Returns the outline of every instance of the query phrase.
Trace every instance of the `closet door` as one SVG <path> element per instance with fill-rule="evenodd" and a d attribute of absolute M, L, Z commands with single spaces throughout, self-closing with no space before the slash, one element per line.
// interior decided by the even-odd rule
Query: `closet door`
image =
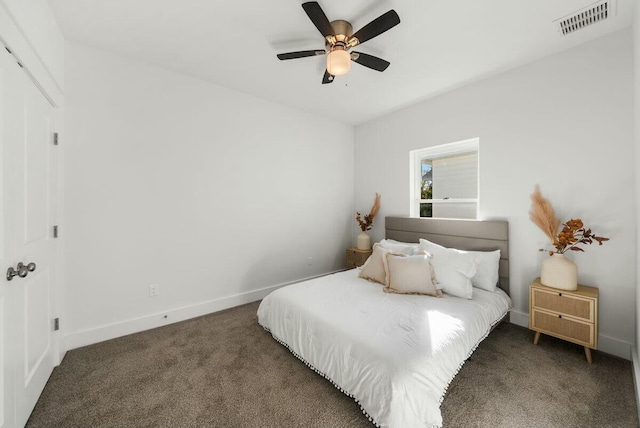
<path fill-rule="evenodd" d="M 30 267 L 24 277 L 15 276 L 10 281 L 5 277 L 6 298 L 11 309 L 4 314 L 5 323 L 9 330 L 5 344 L 5 364 L 9 366 L 13 378 L 9 382 L 8 375 L 4 380 L 13 384 L 15 426 L 24 426 L 53 369 L 53 336 L 54 326 L 53 322 L 54 246 L 51 221 L 55 200 L 55 166 L 52 155 L 53 143 L 53 120 L 54 108 L 11 56 L 3 49 L 4 86 L 7 96 L 3 98 L 2 112 L 4 129 L 3 148 L 12 156 L 2 160 L 11 164 L 7 169 L 8 179 L 3 181 L 2 189 L 12 203 L 4 208 L 5 223 L 12 232 L 3 237 L 3 245 L 7 250 L 6 261 L 16 269 L 19 263 Z M 5 413 L 12 410 L 7 406 Z"/>

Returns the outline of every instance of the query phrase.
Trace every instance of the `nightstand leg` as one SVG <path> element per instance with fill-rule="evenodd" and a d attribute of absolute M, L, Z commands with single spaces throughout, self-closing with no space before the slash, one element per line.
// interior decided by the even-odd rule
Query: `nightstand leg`
<path fill-rule="evenodd" d="M 592 360 L 591 349 L 587 347 L 584 347 L 586 358 L 588 363 L 591 364 L 592 362 Z"/>
<path fill-rule="evenodd" d="M 541 332 L 540 334 L 540 332 L 536 332 L 534 338 L 533 344 L 536 345 L 538 344 Z"/>

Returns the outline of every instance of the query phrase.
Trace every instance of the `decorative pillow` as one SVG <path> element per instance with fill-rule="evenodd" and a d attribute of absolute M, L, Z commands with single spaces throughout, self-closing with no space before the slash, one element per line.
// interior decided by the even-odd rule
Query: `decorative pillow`
<path fill-rule="evenodd" d="M 441 291 L 437 288 L 433 279 L 433 268 L 430 262 L 432 256 L 426 253 L 415 255 L 396 254 L 389 252 L 384 256 L 385 269 L 387 273 L 384 291 L 386 292 L 404 294 L 415 294 L 428 295 L 438 297 L 442 295 Z"/>
<path fill-rule="evenodd" d="M 384 239 L 380 241 L 380 245 L 384 248 L 395 252 L 402 253 L 409 255 L 413 255 L 418 251 L 419 247 L 419 243 L 407 243 L 393 240 L 389 239 Z"/>
<path fill-rule="evenodd" d="M 471 278 L 475 275 L 477 270 L 475 262 L 470 255 L 461 253 L 454 249 L 450 249 L 443 247 L 437 248 L 433 247 L 434 252 L 427 250 L 427 246 L 421 242 L 420 249 L 429 252 L 433 257 L 431 262 L 434 268 L 437 282 L 444 292 L 455 296 L 470 299 L 472 298 L 473 288 Z"/>
<path fill-rule="evenodd" d="M 499 280 L 499 270 L 500 250 L 490 251 L 466 251 L 451 248 L 459 253 L 468 255 L 476 265 L 476 273 L 471 279 L 473 286 L 479 288 L 489 291 L 494 292 Z M 420 249 L 429 252 L 434 255 L 447 248 L 424 239 L 420 239 Z"/>
<path fill-rule="evenodd" d="M 367 260 L 362 267 L 362 269 L 359 274 L 359 277 L 370 281 L 379 283 L 385 285 L 386 275 L 383 258 L 385 254 L 390 251 L 382 247 L 379 243 L 374 243 L 371 256 Z"/>

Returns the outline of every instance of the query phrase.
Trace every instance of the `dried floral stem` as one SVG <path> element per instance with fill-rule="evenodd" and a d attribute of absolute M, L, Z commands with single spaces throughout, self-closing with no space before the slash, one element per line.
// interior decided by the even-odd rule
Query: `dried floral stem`
<path fill-rule="evenodd" d="M 609 238 L 597 236 L 592 232 L 590 228 L 585 228 L 581 219 L 572 219 L 563 224 L 563 230 L 558 235 L 553 244 L 558 254 L 562 254 L 568 251 L 577 251 L 584 252 L 584 250 L 577 245 L 581 244 L 589 245 L 596 241 L 600 245 L 609 240 Z"/>
<path fill-rule="evenodd" d="M 536 185 L 534 192 L 531 196 L 532 205 L 529 214 L 530 218 L 549 238 L 552 243 L 556 240 L 556 234 L 560 224 L 560 220 L 556 216 L 552 206 L 548 200 L 542 196 L 542 194 L 538 185 Z"/>
<path fill-rule="evenodd" d="M 373 225 L 373 221 L 380 207 L 380 194 L 376 193 L 376 197 L 373 205 L 371 210 L 369 214 L 364 216 L 364 221 L 361 217 L 361 213 L 356 211 L 356 219 L 360 227 L 363 232 L 372 229 Z"/>
<path fill-rule="evenodd" d="M 531 196 L 532 204 L 529 214 L 531 219 L 550 239 L 556 253 L 563 254 L 567 251 L 579 251 L 583 252 L 585 250 L 577 246 L 580 244 L 590 245 L 595 241 L 600 245 L 609 240 L 609 238 L 597 236 L 592 232 L 590 228 L 585 228 L 581 219 L 572 219 L 562 224 L 563 228 L 559 233 L 557 231 L 561 221 L 556 217 L 553 209 L 549 201 L 542 196 L 538 185 L 536 185 L 534 192 Z M 551 256 L 555 251 L 549 251 Z"/>

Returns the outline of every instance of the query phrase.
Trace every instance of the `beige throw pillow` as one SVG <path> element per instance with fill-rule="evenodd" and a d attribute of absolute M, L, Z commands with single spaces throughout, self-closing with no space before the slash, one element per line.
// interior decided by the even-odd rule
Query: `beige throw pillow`
<path fill-rule="evenodd" d="M 374 243 L 372 251 L 372 255 L 368 258 L 359 274 L 359 277 L 370 281 L 379 283 L 385 285 L 386 274 L 383 260 L 384 256 L 389 250 L 384 249 L 379 243 Z"/>
<path fill-rule="evenodd" d="M 414 255 L 410 256 L 402 254 L 387 253 L 384 258 L 385 268 L 387 274 L 386 278 L 384 292 L 404 294 L 415 294 L 428 295 L 438 297 L 442 295 L 441 291 L 436 287 L 436 283 L 434 279 L 434 272 L 431 262 L 431 255 L 423 252 L 422 254 Z"/>

